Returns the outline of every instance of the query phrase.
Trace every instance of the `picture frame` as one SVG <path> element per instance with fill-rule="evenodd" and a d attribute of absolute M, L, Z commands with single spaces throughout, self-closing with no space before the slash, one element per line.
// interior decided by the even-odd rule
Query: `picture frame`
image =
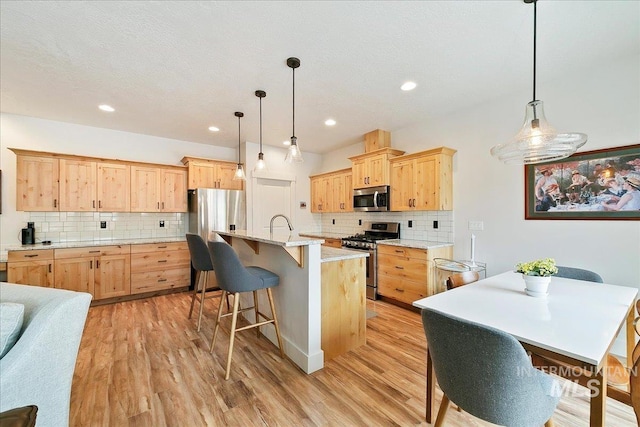
<path fill-rule="evenodd" d="M 578 153 L 561 160 L 524 166 L 525 182 L 525 220 L 640 220 L 640 144 L 629 145 Z"/>

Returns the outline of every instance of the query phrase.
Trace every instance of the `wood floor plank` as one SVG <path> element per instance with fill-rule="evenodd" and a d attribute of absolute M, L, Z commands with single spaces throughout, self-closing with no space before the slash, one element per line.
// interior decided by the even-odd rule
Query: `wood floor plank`
<path fill-rule="evenodd" d="M 71 397 L 70 427 L 130 426 L 134 427 L 237 426 L 424 426 L 426 354 L 426 343 L 419 314 L 379 301 L 367 301 L 367 309 L 377 314 L 367 320 L 367 344 L 328 362 L 323 370 L 307 375 L 287 359 L 281 359 L 277 348 L 263 336 L 257 338 L 253 330 L 237 333 L 230 380 L 224 380 L 228 341 L 228 319 L 223 320 L 224 329 L 219 335 L 213 354 L 208 351 L 219 299 L 206 299 L 200 333 L 196 331 L 197 317 L 187 319 L 192 294 L 186 292 L 92 307 L 90 309 L 78 356 Z M 567 387 L 554 416 L 557 427 L 588 427 L 589 406 L 584 387 Z M 632 408 L 608 398 L 607 405 L 607 427 L 636 427 Z M 449 410 L 445 425 L 453 427 L 484 427 L 492 425 L 463 412 Z M 436 387 L 436 409 L 442 397 L 441 391 Z"/>

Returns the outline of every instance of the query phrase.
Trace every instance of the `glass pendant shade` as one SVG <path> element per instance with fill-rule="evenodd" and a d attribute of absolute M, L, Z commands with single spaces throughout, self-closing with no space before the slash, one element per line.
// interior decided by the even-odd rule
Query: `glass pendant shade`
<path fill-rule="evenodd" d="M 258 155 L 258 159 L 254 167 L 253 171 L 255 172 L 259 171 L 263 171 L 267 169 L 266 163 L 264 160 L 264 155 L 261 151 Z"/>
<path fill-rule="evenodd" d="M 580 133 L 559 133 L 550 125 L 545 116 L 542 101 L 537 100 L 527 103 L 524 124 L 512 142 L 494 146 L 491 150 L 492 155 L 507 164 L 532 164 L 566 158 L 587 142 L 587 135 Z"/>
<path fill-rule="evenodd" d="M 237 168 L 233 178 L 233 180 L 239 180 L 243 181 L 247 179 L 246 178 L 243 166 L 240 161 L 241 147 L 241 132 L 240 119 L 245 115 L 241 112 L 235 112 L 234 114 L 238 119 L 238 159 Z"/>
<path fill-rule="evenodd" d="M 297 138 L 292 136 L 291 140 L 291 144 L 288 149 L 285 159 L 285 162 L 290 163 L 300 163 L 304 161 L 300 150 L 297 144 Z"/>

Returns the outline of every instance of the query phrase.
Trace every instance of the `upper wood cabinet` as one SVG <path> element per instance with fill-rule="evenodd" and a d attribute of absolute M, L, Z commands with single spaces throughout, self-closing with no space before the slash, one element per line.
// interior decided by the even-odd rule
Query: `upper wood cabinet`
<path fill-rule="evenodd" d="M 140 165 L 132 165 L 131 170 L 131 212 L 187 212 L 187 197 L 186 193 L 187 171 L 180 168 L 167 168 L 151 167 Z"/>
<path fill-rule="evenodd" d="M 391 177 L 391 203 L 390 207 L 392 211 L 427 210 L 453 210 L 452 158 L 456 151 L 445 147 L 438 148 L 390 159 Z"/>
<path fill-rule="evenodd" d="M 348 212 L 353 211 L 352 196 L 352 174 L 351 169 L 343 169 L 345 170 L 331 172 L 310 177 L 311 183 L 311 213 Z"/>
<path fill-rule="evenodd" d="M 354 189 L 373 187 L 385 185 L 389 185 L 389 160 L 394 157 L 404 154 L 404 151 L 392 149 L 387 147 L 349 158 L 352 162 L 352 167 L 353 177 L 352 184 Z"/>
<path fill-rule="evenodd" d="M 59 193 L 58 189 L 59 169 L 59 161 L 57 158 L 23 155 L 17 155 L 17 167 L 16 194 L 17 192 L 16 209 L 19 211 L 57 211 L 59 208 Z"/>
<path fill-rule="evenodd" d="M 237 167 L 237 163 L 224 161 L 191 157 L 184 157 L 181 162 L 188 167 L 188 189 L 207 188 L 239 190 L 244 190 L 243 185 L 244 181 L 238 180 L 233 180 Z"/>
<path fill-rule="evenodd" d="M 17 211 L 60 211 L 146 212 L 187 212 L 187 169 L 182 166 L 173 166 L 103 159 L 80 156 L 24 150 L 11 148 L 17 155 Z"/>

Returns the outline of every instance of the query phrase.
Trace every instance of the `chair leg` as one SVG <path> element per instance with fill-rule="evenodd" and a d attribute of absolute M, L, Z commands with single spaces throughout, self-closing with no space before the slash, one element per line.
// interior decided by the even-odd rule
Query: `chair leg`
<path fill-rule="evenodd" d="M 545 427 L 554 427 L 555 424 L 554 423 L 551 418 L 545 423 Z"/>
<path fill-rule="evenodd" d="M 225 380 L 228 380 L 230 375 L 230 367 L 232 358 L 236 329 L 239 304 L 239 297 L 238 293 L 234 293 L 234 302 L 231 327 L 230 336 L 228 355 L 226 367 Z"/>
<path fill-rule="evenodd" d="M 211 343 L 210 348 L 210 352 L 212 353 L 213 351 L 215 342 L 219 328 L 220 320 L 222 315 L 222 311 L 223 303 L 225 296 L 228 296 L 226 291 L 223 290 L 218 309 L 218 311 L 215 322 L 214 332 Z"/>
<path fill-rule="evenodd" d="M 441 427 L 443 424 L 446 413 L 449 406 L 449 399 L 444 393 L 443 396 L 437 416 L 434 426 L 435 427 Z"/>
<path fill-rule="evenodd" d="M 190 309 L 189 313 L 188 318 L 191 319 L 195 301 L 196 296 L 199 289 L 199 285 L 201 272 L 200 271 L 196 271 L 196 277 L 194 289 L 192 296 L 191 306 Z"/>
<path fill-rule="evenodd" d="M 276 314 L 271 287 L 266 289 L 268 297 L 275 329 L 278 341 L 281 357 L 283 358 L 285 357 L 281 335 L 279 325 Z"/>
<path fill-rule="evenodd" d="M 255 323 L 259 323 L 259 309 L 258 296 L 257 291 L 253 291 L 254 304 L 255 318 Z M 258 339 L 260 336 L 260 326 L 258 326 L 254 329 L 256 329 L 256 335 Z"/>
<path fill-rule="evenodd" d="M 201 321 L 203 310 L 204 303 L 207 284 L 209 277 L 208 271 L 204 271 L 201 275 L 202 279 L 200 301 L 200 306 L 198 319 L 197 326 L 197 332 L 199 332 L 201 327 Z"/>

